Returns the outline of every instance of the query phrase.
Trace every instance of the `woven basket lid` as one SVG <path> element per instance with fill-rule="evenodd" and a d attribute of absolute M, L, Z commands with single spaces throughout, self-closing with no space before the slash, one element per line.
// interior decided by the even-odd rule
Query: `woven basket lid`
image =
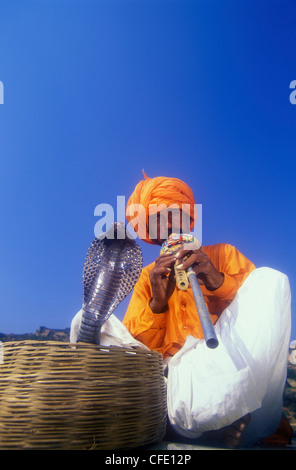
<path fill-rule="evenodd" d="M 163 439 L 166 427 L 166 389 L 164 380 L 162 356 L 156 352 L 148 352 L 135 348 L 106 347 L 85 343 L 72 344 L 64 342 L 38 341 L 3 342 L 3 360 L 0 366 L 0 449 L 122 449 L 140 447 Z"/>

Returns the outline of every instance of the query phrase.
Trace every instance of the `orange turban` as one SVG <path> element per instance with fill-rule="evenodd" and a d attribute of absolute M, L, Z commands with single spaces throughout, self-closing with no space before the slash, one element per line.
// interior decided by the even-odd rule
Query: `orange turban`
<path fill-rule="evenodd" d="M 187 212 L 190 216 L 190 230 L 192 230 L 196 221 L 195 202 L 193 193 L 189 186 L 179 179 L 167 177 L 157 177 L 153 178 L 147 177 L 143 171 L 145 179 L 140 181 L 131 195 L 127 203 L 126 210 L 126 216 L 129 224 L 135 216 L 139 204 L 143 210 L 138 213 L 138 220 L 140 220 L 142 225 L 142 231 L 140 234 L 138 229 L 137 235 L 147 243 L 156 244 L 156 242 L 149 237 L 148 228 L 148 218 L 153 212 L 158 212 L 156 206 L 163 204 L 168 208 L 174 206 Z"/>

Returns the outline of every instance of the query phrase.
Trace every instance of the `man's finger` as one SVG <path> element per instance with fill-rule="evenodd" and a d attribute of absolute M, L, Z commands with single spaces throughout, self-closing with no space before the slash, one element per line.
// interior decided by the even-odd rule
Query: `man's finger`
<path fill-rule="evenodd" d="M 181 259 L 181 263 L 177 265 L 177 269 L 186 269 L 192 265 L 197 262 L 197 258 L 195 253 L 193 253 L 190 255 L 184 260 Z"/>
<path fill-rule="evenodd" d="M 166 276 L 172 273 L 172 269 L 168 267 L 163 266 L 161 267 L 155 268 L 154 271 L 153 276 L 156 277 L 161 277 L 165 275 Z"/>
<path fill-rule="evenodd" d="M 158 258 L 155 261 L 155 265 L 156 267 L 163 266 L 171 266 L 174 262 L 175 264 L 176 259 L 177 259 L 175 255 L 171 255 L 172 254 L 168 255 L 162 255 Z"/>

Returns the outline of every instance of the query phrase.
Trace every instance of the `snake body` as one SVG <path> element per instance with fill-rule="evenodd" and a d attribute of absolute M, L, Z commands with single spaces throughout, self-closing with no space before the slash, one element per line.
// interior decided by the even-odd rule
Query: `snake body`
<path fill-rule="evenodd" d="M 133 288 L 139 277 L 143 266 L 142 253 L 140 248 L 136 241 L 130 238 L 127 233 L 124 225 L 116 223 L 108 231 L 93 241 L 88 250 L 83 271 L 83 295 L 82 318 L 78 334 L 78 341 L 99 344 L 99 340 L 101 328 L 104 323 Z"/>

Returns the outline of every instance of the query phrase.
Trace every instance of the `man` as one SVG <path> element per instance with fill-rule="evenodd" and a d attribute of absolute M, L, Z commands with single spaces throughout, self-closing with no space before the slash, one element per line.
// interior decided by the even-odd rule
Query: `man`
<path fill-rule="evenodd" d="M 162 254 L 151 264 L 143 269 L 134 291 L 122 324 L 113 316 L 107 320 L 102 330 L 102 344 L 130 344 L 143 345 L 162 354 L 167 368 L 167 393 L 168 417 L 172 430 L 180 436 L 197 441 L 213 442 L 232 447 L 239 445 L 248 446 L 277 432 L 273 437 L 281 444 L 288 443 L 291 438 L 291 427 L 282 418 L 282 397 L 286 378 L 290 333 L 290 288 L 287 276 L 269 268 L 257 268 L 233 246 L 226 244 L 218 244 L 188 251 L 183 249 L 172 254 Z M 161 245 L 173 231 L 187 232 L 193 229 L 196 222 L 195 203 L 192 190 L 180 179 L 163 177 L 151 178 L 146 177 L 138 183 L 127 204 L 127 219 L 133 228 L 137 227 L 140 238 L 151 244 Z M 173 267 L 176 261 L 183 263 L 183 268 L 193 267 L 209 311 L 220 345 L 215 349 L 207 349 L 191 289 L 182 292 L 176 285 Z M 78 313 L 71 326 L 71 340 L 75 341 L 80 320 Z M 134 218 L 136 208 L 140 217 Z"/>
<path fill-rule="evenodd" d="M 288 443 L 291 436 L 291 427 L 281 419 L 283 390 L 285 383 L 290 331 L 290 290 L 287 276 L 268 268 L 258 269 L 235 248 L 227 244 L 217 244 L 188 252 L 184 250 L 171 254 L 162 254 L 150 265 L 144 268 L 134 290 L 123 324 L 136 340 L 161 353 L 168 366 L 168 409 L 170 422 L 174 431 L 187 438 L 212 440 L 233 447 L 239 444 L 249 445 L 275 432 L 281 423 L 279 442 Z M 191 230 L 195 223 L 193 193 L 184 182 L 174 178 L 149 178 L 144 174 L 145 178 L 137 185 L 127 204 L 127 220 L 132 221 L 130 208 L 137 204 L 145 207 L 146 217 L 146 233 L 142 237 L 146 242 L 161 245 L 175 229 L 173 225 L 173 211 L 161 211 L 153 218 L 149 207 L 170 207 L 174 204 L 188 209 Z M 184 270 L 191 265 L 195 272 L 219 339 L 219 348 L 210 351 L 206 346 L 191 289 L 182 292 L 176 286 L 173 266 L 177 260 L 182 260 L 185 254 L 187 258 L 183 263 Z M 182 218 L 179 217 L 179 228 L 182 233 Z M 157 225 L 151 230 L 151 219 Z M 152 232 L 157 236 L 153 239 L 148 235 Z"/>

